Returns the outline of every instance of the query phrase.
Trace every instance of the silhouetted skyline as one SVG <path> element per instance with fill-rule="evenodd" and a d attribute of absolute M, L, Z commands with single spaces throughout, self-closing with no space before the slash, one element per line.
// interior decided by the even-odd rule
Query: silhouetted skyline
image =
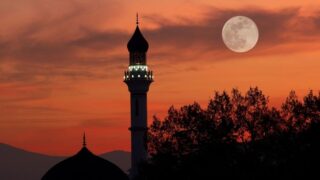
<path fill-rule="evenodd" d="M 320 64 L 319 43 L 319 1 L 293 0 L 289 2 L 272 0 L 264 2 L 247 0 L 242 1 L 234 0 L 223 1 L 201 0 L 151 1 L 143 0 L 138 2 L 130 1 L 66 1 L 62 2 L 33 0 L 19 1 L 3 0 L 0 4 L 1 25 L 0 30 L 0 141 L 32 151 L 55 155 L 70 155 L 79 149 L 76 140 L 83 131 L 87 132 L 93 146 L 92 151 L 98 153 L 119 149 L 130 150 L 130 112 L 127 88 L 122 81 L 123 71 L 128 63 L 128 54 L 125 46 L 135 27 L 135 14 L 139 11 L 141 30 L 148 41 L 150 46 L 148 66 L 155 72 L 156 81 L 152 86 L 152 92 L 148 98 L 148 115 L 149 123 L 153 115 L 163 117 L 171 105 L 179 106 L 196 101 L 203 105 L 207 104 L 214 91 L 229 90 L 236 87 L 243 91 L 247 90 L 250 86 L 259 86 L 270 98 L 270 103 L 278 107 L 293 88 L 301 98 L 310 89 L 319 90 L 319 68 Z M 234 15 L 245 15 L 254 20 L 259 28 L 260 37 L 257 46 L 247 53 L 240 54 L 229 51 L 222 42 L 221 32 L 224 22 Z M 65 148 L 57 146 L 62 144 Z"/>

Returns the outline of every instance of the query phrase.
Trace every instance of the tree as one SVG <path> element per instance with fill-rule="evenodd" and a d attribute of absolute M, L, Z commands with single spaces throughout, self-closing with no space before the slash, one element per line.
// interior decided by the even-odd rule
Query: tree
<path fill-rule="evenodd" d="M 305 120 L 304 113 L 304 109 L 303 104 L 299 101 L 295 91 L 291 91 L 289 95 L 286 99 L 282 106 L 282 116 L 283 114 L 285 121 L 286 119 L 286 127 L 288 131 L 298 132 L 306 128 L 307 127 L 307 123 Z"/>
<path fill-rule="evenodd" d="M 215 92 L 206 109 L 202 109 L 198 103 L 184 106 L 179 109 L 170 106 L 167 116 L 162 120 L 156 117 L 150 127 L 148 137 L 148 146 L 150 154 L 150 158 L 140 166 L 141 176 L 137 179 L 207 179 L 232 178 L 259 179 L 282 178 L 286 179 L 301 176 L 307 177 L 316 174 L 314 167 L 320 160 L 320 112 L 320 92 L 317 97 L 311 90 L 303 99 L 302 103 L 292 90 L 280 110 L 268 106 L 268 98 L 256 87 L 249 89 L 243 96 L 238 89 L 233 89 L 230 97 L 226 91 L 221 93 Z"/>

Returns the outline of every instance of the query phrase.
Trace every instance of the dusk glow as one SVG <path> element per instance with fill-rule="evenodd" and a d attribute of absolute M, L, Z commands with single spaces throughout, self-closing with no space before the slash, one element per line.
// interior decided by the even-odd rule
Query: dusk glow
<path fill-rule="evenodd" d="M 132 71 L 139 68 L 147 73 L 148 67 L 153 71 L 155 81 L 150 88 L 148 95 L 148 123 L 151 123 L 153 115 L 163 118 L 171 105 L 177 107 L 197 101 L 205 108 L 215 91 L 229 91 L 233 88 L 237 88 L 243 92 L 256 85 L 269 97 L 270 103 L 278 108 L 292 89 L 296 90 L 298 96 L 302 97 L 310 90 L 320 91 L 320 7 L 320 1 L 310 0 L 263 1 L 235 0 L 174 0 L 164 0 L 160 1 L 148 0 L 131 1 L 127 0 L 56 1 L 42 0 L 1 0 L 0 7 L 0 142 L 13 145 L 27 150 L 53 155 L 71 155 L 82 146 L 82 133 L 86 132 L 88 147 L 97 154 L 115 150 L 130 150 L 130 97 L 127 86 L 124 82 L 124 70 Z M 232 17 L 240 15 L 250 17 L 259 27 L 259 40 L 253 49 L 245 53 L 236 53 L 231 51 L 224 45 L 221 34 L 224 23 Z M 129 60 L 129 53 L 126 46 L 136 27 L 136 11 L 140 17 L 140 29 L 149 43 L 147 59 L 148 66 L 132 66 L 128 68 Z"/>

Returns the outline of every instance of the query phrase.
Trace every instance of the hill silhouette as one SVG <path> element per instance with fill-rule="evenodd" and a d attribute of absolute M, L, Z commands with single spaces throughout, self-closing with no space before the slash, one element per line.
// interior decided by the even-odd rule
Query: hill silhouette
<path fill-rule="evenodd" d="M 51 156 L 38 153 L 31 152 L 2 143 L 0 143 L 0 180 L 39 180 L 52 166 L 66 158 L 62 156 Z M 99 156 L 112 162 L 122 169 L 123 171 L 127 173 L 130 166 L 130 158 L 131 156 L 129 152 L 121 151 L 111 151 L 113 152 L 104 153 Z"/>

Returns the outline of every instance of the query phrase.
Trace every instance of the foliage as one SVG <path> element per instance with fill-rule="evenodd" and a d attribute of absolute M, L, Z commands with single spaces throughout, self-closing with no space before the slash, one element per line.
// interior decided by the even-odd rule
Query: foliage
<path fill-rule="evenodd" d="M 215 92 L 206 109 L 202 109 L 198 103 L 184 106 L 179 109 L 170 107 L 164 120 L 155 117 L 148 134 L 148 146 L 150 154 L 149 160 L 140 166 L 141 176 L 137 179 L 211 179 L 225 177 L 237 177 L 249 179 L 290 178 L 313 175 L 317 173 L 316 169 L 320 161 L 320 93 L 316 95 L 311 91 L 300 101 L 293 90 L 279 109 L 268 106 L 269 102 L 268 98 L 257 88 L 250 88 L 243 96 L 237 89 L 233 89 L 230 96 L 227 92 Z"/>

